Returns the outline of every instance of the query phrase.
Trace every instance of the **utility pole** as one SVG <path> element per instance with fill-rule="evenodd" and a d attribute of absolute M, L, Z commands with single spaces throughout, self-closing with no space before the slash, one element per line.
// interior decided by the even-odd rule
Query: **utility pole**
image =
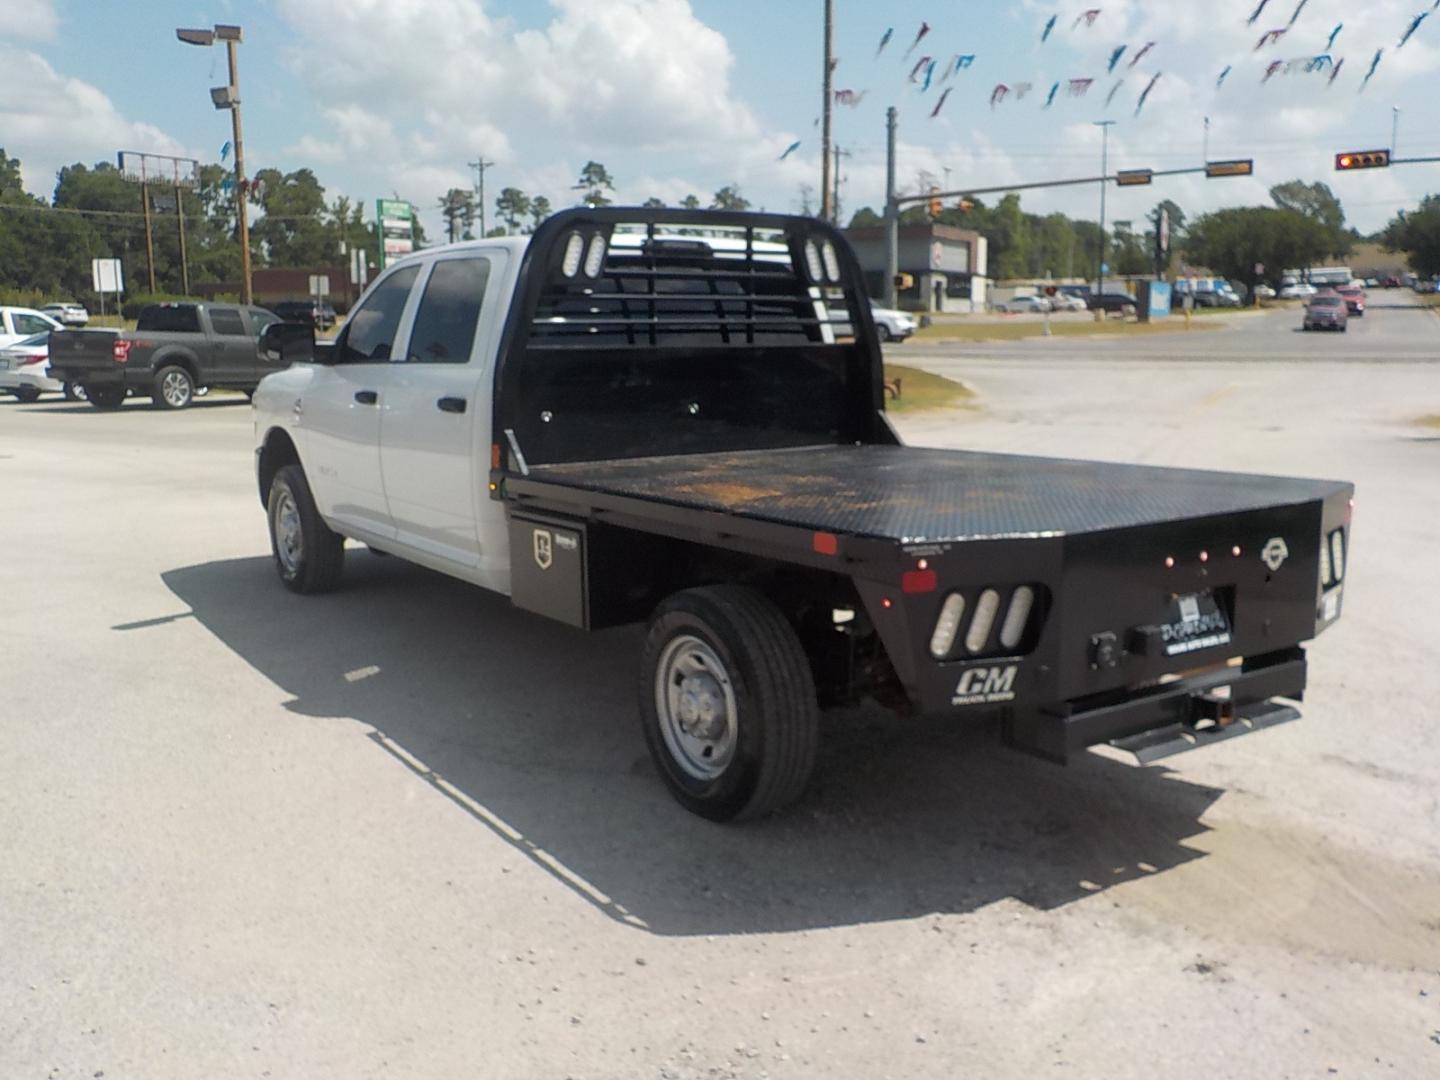
<path fill-rule="evenodd" d="M 825 0 L 824 17 L 824 44 L 822 88 L 823 95 L 822 116 L 822 145 L 821 152 L 822 172 L 821 187 L 822 197 L 821 218 L 827 221 L 834 222 L 834 206 L 832 201 L 831 180 L 832 102 L 833 34 L 834 0 Z"/>
<path fill-rule="evenodd" d="M 190 291 L 187 250 L 184 223 L 184 211 L 182 190 L 177 163 L 174 176 L 174 193 L 176 201 L 178 237 L 182 279 L 182 294 L 188 296 Z"/>
<path fill-rule="evenodd" d="M 887 143 L 885 221 L 886 271 L 884 285 L 885 307 L 892 309 L 897 307 L 898 244 L 899 209 L 896 197 L 896 153 L 897 109 L 892 106 L 887 109 Z"/>
<path fill-rule="evenodd" d="M 851 156 L 851 152 L 842 150 L 838 143 L 833 148 L 833 162 L 832 193 L 831 209 L 837 223 L 841 215 L 840 194 L 841 177 L 840 172 L 840 158 Z"/>
<path fill-rule="evenodd" d="M 1117 122 L 1112 120 L 1103 120 L 1092 123 L 1102 128 L 1102 166 L 1100 180 L 1100 216 L 1099 255 L 1097 265 L 1097 296 L 1103 295 L 1103 285 L 1105 269 L 1106 243 L 1105 224 L 1106 202 L 1106 191 L 1108 175 L 1108 128 Z M 1100 318 L 1104 317 L 1103 308 L 1096 308 L 1097 314 Z"/>
<path fill-rule="evenodd" d="M 1398 131 L 1398 119 L 1400 111 L 1400 107 L 1397 105 L 1392 106 L 1392 130 L 1389 150 L 1392 157 L 1396 156 L 1396 147 Z"/>
<path fill-rule="evenodd" d="M 142 207 L 145 232 L 149 289 L 152 295 L 157 292 L 154 253 L 152 234 L 152 225 L 147 176 L 142 157 L 140 189 L 142 198 Z"/>
<path fill-rule="evenodd" d="M 486 169 L 492 167 L 497 163 L 485 160 L 482 153 L 476 161 L 467 164 L 476 171 L 477 179 L 477 198 L 479 206 L 480 235 L 481 239 L 486 235 L 485 216 L 484 176 Z"/>

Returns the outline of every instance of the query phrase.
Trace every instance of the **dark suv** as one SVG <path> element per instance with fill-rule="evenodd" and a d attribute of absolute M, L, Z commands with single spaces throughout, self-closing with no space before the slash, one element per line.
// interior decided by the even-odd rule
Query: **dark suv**
<path fill-rule="evenodd" d="M 303 300 L 286 300 L 266 305 L 272 311 L 288 322 L 302 322 L 314 326 L 322 331 L 330 328 L 335 324 L 337 317 L 335 310 L 327 301 Z"/>
<path fill-rule="evenodd" d="M 1102 310 L 1107 313 L 1119 313 L 1126 316 L 1133 315 L 1136 311 L 1136 301 L 1134 297 L 1127 294 L 1105 293 L 1088 295 L 1087 306 L 1090 310 Z"/>

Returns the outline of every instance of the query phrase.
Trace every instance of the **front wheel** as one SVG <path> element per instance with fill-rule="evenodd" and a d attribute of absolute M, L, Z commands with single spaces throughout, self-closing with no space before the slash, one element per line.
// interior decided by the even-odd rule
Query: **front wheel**
<path fill-rule="evenodd" d="M 168 366 L 161 369 L 156 376 L 153 398 L 156 404 L 168 409 L 177 410 L 186 408 L 193 402 L 196 392 L 194 380 L 187 370 L 178 366 Z"/>
<path fill-rule="evenodd" d="M 819 731 L 819 711 L 811 667 L 795 632 L 775 605 L 753 589 L 739 586 L 710 586 L 682 591 L 664 600 L 652 617 L 644 647 L 640 688 L 641 718 L 648 747 L 671 794 L 690 811 L 715 821 L 759 818 L 794 801 L 802 794 L 814 767 Z"/>
<path fill-rule="evenodd" d="M 22 403 L 29 404 L 39 400 L 41 391 L 35 387 L 27 386 L 22 386 L 11 390 L 15 397 Z"/>
<path fill-rule="evenodd" d="M 876 326 L 878 336 L 881 342 L 888 343 L 892 341 L 894 337 L 888 326 L 883 323 L 878 323 Z"/>
<path fill-rule="evenodd" d="M 344 538 L 330 529 L 320 516 L 302 468 L 298 465 L 287 465 L 278 470 L 271 484 L 267 502 L 267 514 L 272 550 L 279 575 L 286 587 L 297 593 L 310 594 L 331 591 L 338 585 L 343 568 Z"/>

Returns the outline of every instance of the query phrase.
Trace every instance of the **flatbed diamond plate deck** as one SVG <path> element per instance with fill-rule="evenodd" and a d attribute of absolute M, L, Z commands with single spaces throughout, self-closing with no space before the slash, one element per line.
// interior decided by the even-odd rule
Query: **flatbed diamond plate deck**
<path fill-rule="evenodd" d="M 607 496 L 631 498 L 816 530 L 912 543 L 1066 535 L 1244 512 L 1320 500 L 1349 488 L 1338 482 L 900 446 L 862 445 L 713 453 L 535 466 L 527 479 Z"/>

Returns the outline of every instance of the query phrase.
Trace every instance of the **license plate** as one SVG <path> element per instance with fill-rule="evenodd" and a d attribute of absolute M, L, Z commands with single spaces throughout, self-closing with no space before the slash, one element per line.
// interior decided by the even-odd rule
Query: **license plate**
<path fill-rule="evenodd" d="M 1170 621 L 1160 626 L 1160 637 L 1165 655 L 1175 656 L 1230 643 L 1231 634 L 1226 613 L 1209 590 L 1176 596 L 1171 606 Z"/>

